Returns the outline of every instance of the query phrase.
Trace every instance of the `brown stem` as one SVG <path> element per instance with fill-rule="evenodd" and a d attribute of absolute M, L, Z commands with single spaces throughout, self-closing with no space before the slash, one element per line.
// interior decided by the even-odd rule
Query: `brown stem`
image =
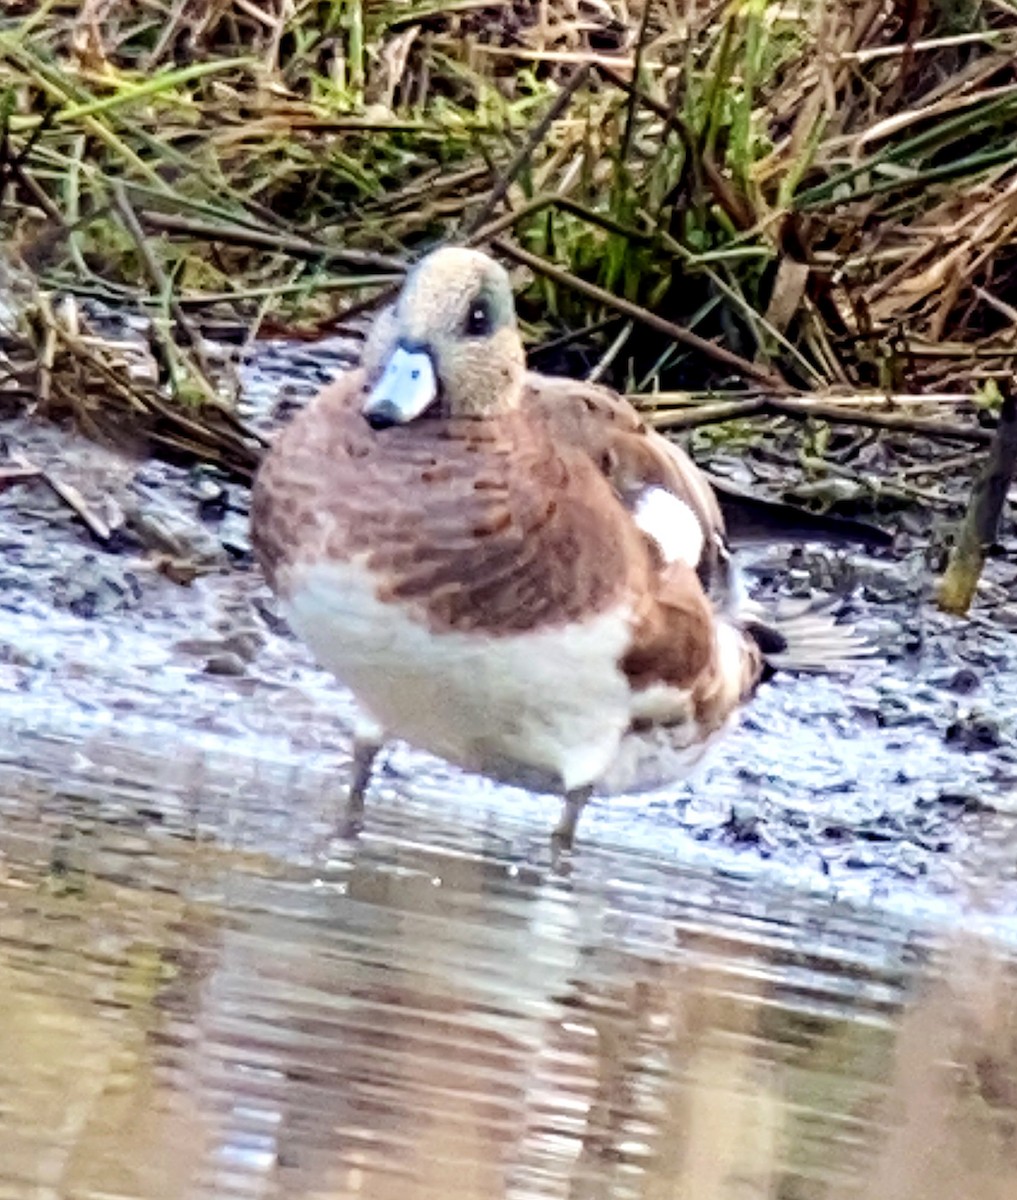
<path fill-rule="evenodd" d="M 979 445 L 991 443 L 994 431 L 976 426 L 937 420 L 907 417 L 899 414 L 851 408 L 828 402 L 798 397 L 770 397 L 766 399 L 766 411 L 801 420 L 813 418 L 834 423 L 846 424 L 962 441 Z"/>
<path fill-rule="evenodd" d="M 534 151 L 544 139 L 554 121 L 565 111 L 577 90 L 586 80 L 590 73 L 590 64 L 584 64 L 574 72 L 539 122 L 534 126 L 504 172 L 500 175 L 483 203 L 464 228 L 463 236 L 468 238 L 490 219 L 497 206 L 505 196 L 520 171 L 531 159 Z"/>
<path fill-rule="evenodd" d="M 768 402 L 762 396 L 743 399 L 702 404 L 680 409 L 661 410 L 642 413 L 645 421 L 656 428 L 672 431 L 686 430 L 737 419 L 753 416 L 765 411 Z"/>
<path fill-rule="evenodd" d="M 774 391 L 787 394 L 791 389 L 781 377 L 766 369 L 638 305 L 584 280 L 504 239 L 496 238 L 491 241 L 492 247 L 507 257 L 559 283 L 662 333 Z"/>
<path fill-rule="evenodd" d="M 229 225 L 190 219 L 174 214 L 145 210 L 138 214 L 144 225 L 167 233 L 246 247 L 267 249 L 312 261 L 337 261 L 355 267 L 389 272 L 400 276 L 405 270 L 405 263 L 396 258 L 365 251 L 321 245 L 302 238 L 277 234 L 240 225 Z"/>
<path fill-rule="evenodd" d="M 999 420 L 985 466 L 975 480 L 966 512 L 950 554 L 946 570 L 940 582 L 937 595 L 939 607 L 946 612 L 964 616 L 973 600 L 988 548 L 997 540 L 1001 515 L 1017 465 L 1017 399 L 1011 387 L 1004 397 Z"/>

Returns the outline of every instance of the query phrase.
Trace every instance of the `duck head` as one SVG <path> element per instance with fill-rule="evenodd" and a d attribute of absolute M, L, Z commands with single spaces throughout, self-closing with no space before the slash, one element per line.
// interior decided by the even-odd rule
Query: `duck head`
<path fill-rule="evenodd" d="M 362 413 L 371 426 L 379 430 L 428 417 L 482 418 L 506 413 L 519 406 L 525 374 L 525 357 L 518 331 L 509 277 L 503 267 L 481 251 L 459 248 L 445 248 L 432 252 L 411 270 L 396 304 L 379 319 L 365 345 L 363 363 L 367 379 Z"/>

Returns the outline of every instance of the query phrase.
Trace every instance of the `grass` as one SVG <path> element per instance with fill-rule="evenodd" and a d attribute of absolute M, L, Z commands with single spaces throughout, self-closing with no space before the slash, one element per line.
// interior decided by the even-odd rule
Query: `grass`
<path fill-rule="evenodd" d="M 393 286 L 404 263 L 443 239 L 493 245 L 519 265 L 520 310 L 533 346 L 555 342 L 540 361 L 554 368 L 596 373 L 631 391 L 727 390 L 749 384 L 819 393 L 859 390 L 965 392 L 1014 368 L 1017 265 L 1017 5 L 1010 0 L 896 0 L 885 4 L 803 0 L 797 4 L 598 0 L 445 4 L 222 0 L 64 3 L 8 4 L 0 21 L 0 225 L 36 296 L 56 294 L 148 312 L 160 333 L 161 388 L 192 405 L 210 396 L 200 349 L 203 326 L 229 319 L 244 331 L 327 328 Z M 28 355 L 42 361 L 45 338 L 37 318 Z"/>

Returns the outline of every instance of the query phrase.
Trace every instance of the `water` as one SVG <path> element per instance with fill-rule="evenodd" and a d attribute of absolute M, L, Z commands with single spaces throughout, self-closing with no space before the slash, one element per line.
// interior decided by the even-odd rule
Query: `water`
<path fill-rule="evenodd" d="M 890 649 L 920 623 L 921 657 L 875 662 L 852 680 L 788 679 L 765 691 L 692 789 L 591 807 L 570 876 L 551 872 L 547 842 L 556 802 L 467 778 L 403 746 L 392 749 L 369 796 L 366 833 L 354 843 L 329 836 L 349 771 L 350 702 L 264 614 L 265 591 L 243 562 L 244 492 L 233 488 L 221 526 L 200 524 L 186 472 L 147 463 L 143 491 L 234 562 L 183 588 L 161 573 L 159 554 L 100 555 L 45 490 L 0 492 L 4 543 L 0 579 L 0 1200 L 222 1200 L 233 1197 L 383 1200 L 1013 1200 L 1017 1190 L 1017 750 L 1010 726 L 1017 701 L 1017 635 L 991 607 L 952 624 L 906 596 L 897 603 L 862 602 L 861 618 L 886 630 Z M 7 434 L 104 512 L 135 470 L 46 426 L 12 423 Z M 261 388 L 320 369 L 283 356 L 262 362 Z M 985 723 L 977 707 L 1000 719 L 994 747 L 971 751 L 964 723 Z M 990 583 L 1006 600 L 1010 587 L 996 559 Z M 974 690 L 960 695 L 952 681 L 962 667 Z"/>
<path fill-rule="evenodd" d="M 317 832 L 328 778 L 267 756 L 246 766 L 211 747 L 160 757 L 159 746 L 19 732 L 8 740 L 2 783 L 0 918 L 0 1197 L 463 1197 L 694 1197 L 704 1200 L 930 1197 L 1011 1198 L 1017 1191 L 1017 999 L 1013 943 L 1017 925 L 956 913 L 949 923 L 757 877 L 630 847 L 587 843 L 570 878 L 549 871 L 541 828 L 462 809 L 384 783 L 375 796 L 368 833 L 356 843 L 323 843 Z"/>

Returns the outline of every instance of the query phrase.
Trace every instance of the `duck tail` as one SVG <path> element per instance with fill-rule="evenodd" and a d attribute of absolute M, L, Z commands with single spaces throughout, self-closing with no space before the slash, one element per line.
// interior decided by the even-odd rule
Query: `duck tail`
<path fill-rule="evenodd" d="M 837 600 L 807 600 L 797 604 L 783 602 L 772 612 L 753 601 L 743 602 L 740 615 L 742 627 L 758 646 L 766 666 L 765 676 L 770 677 L 778 671 L 796 673 L 846 674 L 856 671 L 861 664 L 876 657 L 876 648 L 849 623 L 842 620 L 836 610 Z"/>

